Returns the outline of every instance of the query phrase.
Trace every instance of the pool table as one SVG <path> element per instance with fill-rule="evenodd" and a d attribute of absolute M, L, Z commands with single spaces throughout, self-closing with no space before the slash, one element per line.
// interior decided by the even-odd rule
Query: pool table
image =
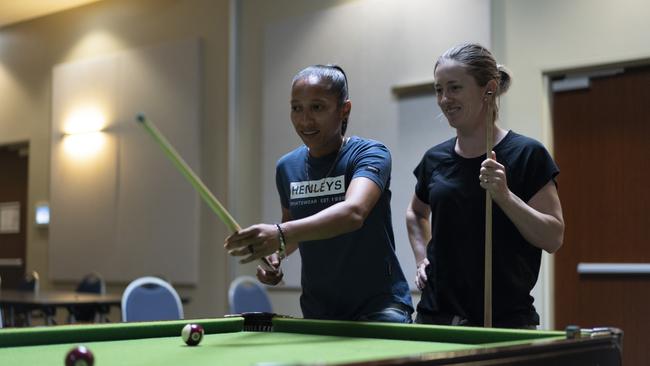
<path fill-rule="evenodd" d="M 157 322 L 72 325 L 32 328 L 0 329 L 0 360 L 3 365 L 63 365 L 66 352 L 76 345 L 83 344 L 93 352 L 96 366 L 119 365 L 267 365 L 441 365 L 456 364 L 485 365 L 621 365 L 622 334 L 615 329 L 599 332 L 599 336 L 580 336 L 568 339 L 565 332 L 503 329 L 490 329 L 463 327 L 309 320 L 254 313 L 223 318 Z M 182 327 L 189 322 L 201 324 L 205 330 L 205 335 L 199 346 L 185 346 L 180 336 Z"/>

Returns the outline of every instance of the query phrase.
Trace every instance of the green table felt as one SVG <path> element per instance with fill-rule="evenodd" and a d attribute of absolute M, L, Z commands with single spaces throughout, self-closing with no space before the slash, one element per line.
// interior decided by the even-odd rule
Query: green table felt
<path fill-rule="evenodd" d="M 389 358 L 411 357 L 438 352 L 450 352 L 552 340 L 564 337 L 563 332 L 448 327 L 377 323 L 344 322 L 280 318 L 273 318 L 273 332 L 245 331 L 243 317 L 220 319 L 205 319 L 134 323 L 121 323 L 97 325 L 79 325 L 27 328 L 0 329 L 0 365 L 63 365 L 66 354 L 74 346 L 83 344 L 93 352 L 97 366 L 122 365 L 177 365 L 186 364 L 227 365 L 330 364 L 373 361 Z M 185 345 L 180 336 L 182 327 L 189 322 L 201 324 L 207 333 L 199 346 L 192 347 Z"/>
<path fill-rule="evenodd" d="M 97 366 L 110 365 L 134 366 L 139 365 L 171 365 L 194 364 L 229 365 L 236 366 L 279 363 L 292 364 L 334 364 L 342 362 L 362 361 L 401 356 L 411 356 L 419 353 L 447 351 L 476 348 L 481 346 L 417 341 L 404 341 L 396 342 L 391 340 L 285 333 L 245 332 L 227 333 L 206 335 L 200 345 L 193 347 L 185 345 L 179 337 L 150 338 L 104 342 L 87 342 L 83 344 L 93 352 Z M 62 365 L 65 356 L 72 344 L 58 344 L 56 345 L 14 347 L 0 350 L 0 359 L 8 365 L 29 365 L 33 366 Z"/>

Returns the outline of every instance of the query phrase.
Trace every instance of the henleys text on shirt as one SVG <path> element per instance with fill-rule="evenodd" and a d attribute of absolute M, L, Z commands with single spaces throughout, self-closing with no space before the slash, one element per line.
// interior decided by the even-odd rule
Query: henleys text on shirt
<path fill-rule="evenodd" d="M 345 193 L 345 175 L 341 175 L 336 177 L 329 177 L 318 180 L 295 182 L 290 182 L 290 200 L 333 195 Z"/>

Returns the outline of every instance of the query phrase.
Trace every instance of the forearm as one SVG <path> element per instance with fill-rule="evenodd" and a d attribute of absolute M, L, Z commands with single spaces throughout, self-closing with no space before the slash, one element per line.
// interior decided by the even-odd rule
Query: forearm
<path fill-rule="evenodd" d="M 366 216 L 357 206 L 342 201 L 323 210 L 311 216 L 296 220 L 284 222 L 282 226 L 287 242 L 292 244 L 289 246 L 295 250 L 299 242 L 327 239 L 357 230 L 363 226 Z"/>
<path fill-rule="evenodd" d="M 431 238 L 429 217 L 420 215 L 409 209 L 406 214 L 406 224 L 408 233 L 408 237 L 415 257 L 416 263 L 419 265 L 426 257 L 426 247 Z"/>
<path fill-rule="evenodd" d="M 262 257 L 267 256 L 279 251 L 287 255 L 296 250 L 299 242 L 331 238 L 360 228 L 371 210 L 380 194 L 379 188 L 374 188 L 367 195 L 363 189 L 350 189 L 345 200 L 329 207 L 311 216 L 293 221 L 289 209 L 283 208 L 282 222 L 280 225 L 274 224 L 257 224 L 241 230 L 225 239 L 224 248 L 233 256 L 245 256 L 240 263 L 246 263 Z M 363 181 L 357 181 L 357 186 L 363 186 Z M 282 240 L 284 240 L 284 250 L 282 250 Z"/>
<path fill-rule="evenodd" d="M 511 191 L 508 196 L 498 201 L 495 198 L 495 201 L 517 228 L 522 235 L 529 243 L 550 253 L 553 253 L 561 247 L 563 241 L 564 225 L 560 214 L 559 218 L 550 214 L 543 213 L 535 209 L 515 195 Z"/>
<path fill-rule="evenodd" d="M 287 238 L 286 233 L 286 223 L 293 220 L 292 218 L 290 210 L 283 207 L 282 214 L 282 221 L 280 229 L 282 230 L 282 235 L 284 235 L 285 245 L 285 257 L 287 257 L 297 250 L 299 247 L 299 242 L 295 241 L 296 240 L 291 241 Z M 281 234 L 279 231 L 278 234 L 279 236 Z"/>

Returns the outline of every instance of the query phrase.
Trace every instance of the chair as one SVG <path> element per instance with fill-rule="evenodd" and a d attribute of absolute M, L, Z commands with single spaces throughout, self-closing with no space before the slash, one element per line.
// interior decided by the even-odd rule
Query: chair
<path fill-rule="evenodd" d="M 229 303 L 230 313 L 237 314 L 248 312 L 272 312 L 272 307 L 265 287 L 260 284 L 254 277 L 248 276 L 241 276 L 233 280 L 230 286 L 228 295 Z"/>
<path fill-rule="evenodd" d="M 26 274 L 24 278 L 18 286 L 17 290 L 21 291 L 39 293 L 40 285 L 40 278 L 38 272 L 32 271 L 30 274 Z"/>
<path fill-rule="evenodd" d="M 167 282 L 157 277 L 147 276 L 136 279 L 128 285 L 123 294 L 121 304 L 123 322 L 142 321 L 169 320 L 176 320 L 184 318 L 183 309 L 180 297 L 174 288 Z"/>
<path fill-rule="evenodd" d="M 3 328 L 3 310 L 4 310 L 2 306 L 0 306 L 0 329 Z M 1 287 L 2 279 L 0 275 L 0 277 L 0 293 L 1 291 Z"/>
<path fill-rule="evenodd" d="M 35 294 L 39 294 L 40 284 L 40 278 L 38 272 L 34 271 L 27 273 L 17 287 L 17 291 L 30 292 Z M 27 326 L 31 326 L 32 314 L 32 310 L 21 305 L 17 305 L 12 307 L 10 316 L 12 325 L 23 324 Z M 46 314 L 47 315 L 47 310 L 45 310 Z M 52 309 L 48 310 L 52 312 Z"/>
<path fill-rule="evenodd" d="M 74 323 L 79 321 L 84 322 L 94 322 L 92 321 L 102 322 L 106 321 L 106 316 L 109 312 L 109 306 L 85 305 L 68 306 L 69 315 L 68 320 L 69 323 Z M 75 291 L 81 293 L 106 294 L 106 289 L 105 282 L 102 276 L 96 272 L 91 272 L 82 278 Z"/>

